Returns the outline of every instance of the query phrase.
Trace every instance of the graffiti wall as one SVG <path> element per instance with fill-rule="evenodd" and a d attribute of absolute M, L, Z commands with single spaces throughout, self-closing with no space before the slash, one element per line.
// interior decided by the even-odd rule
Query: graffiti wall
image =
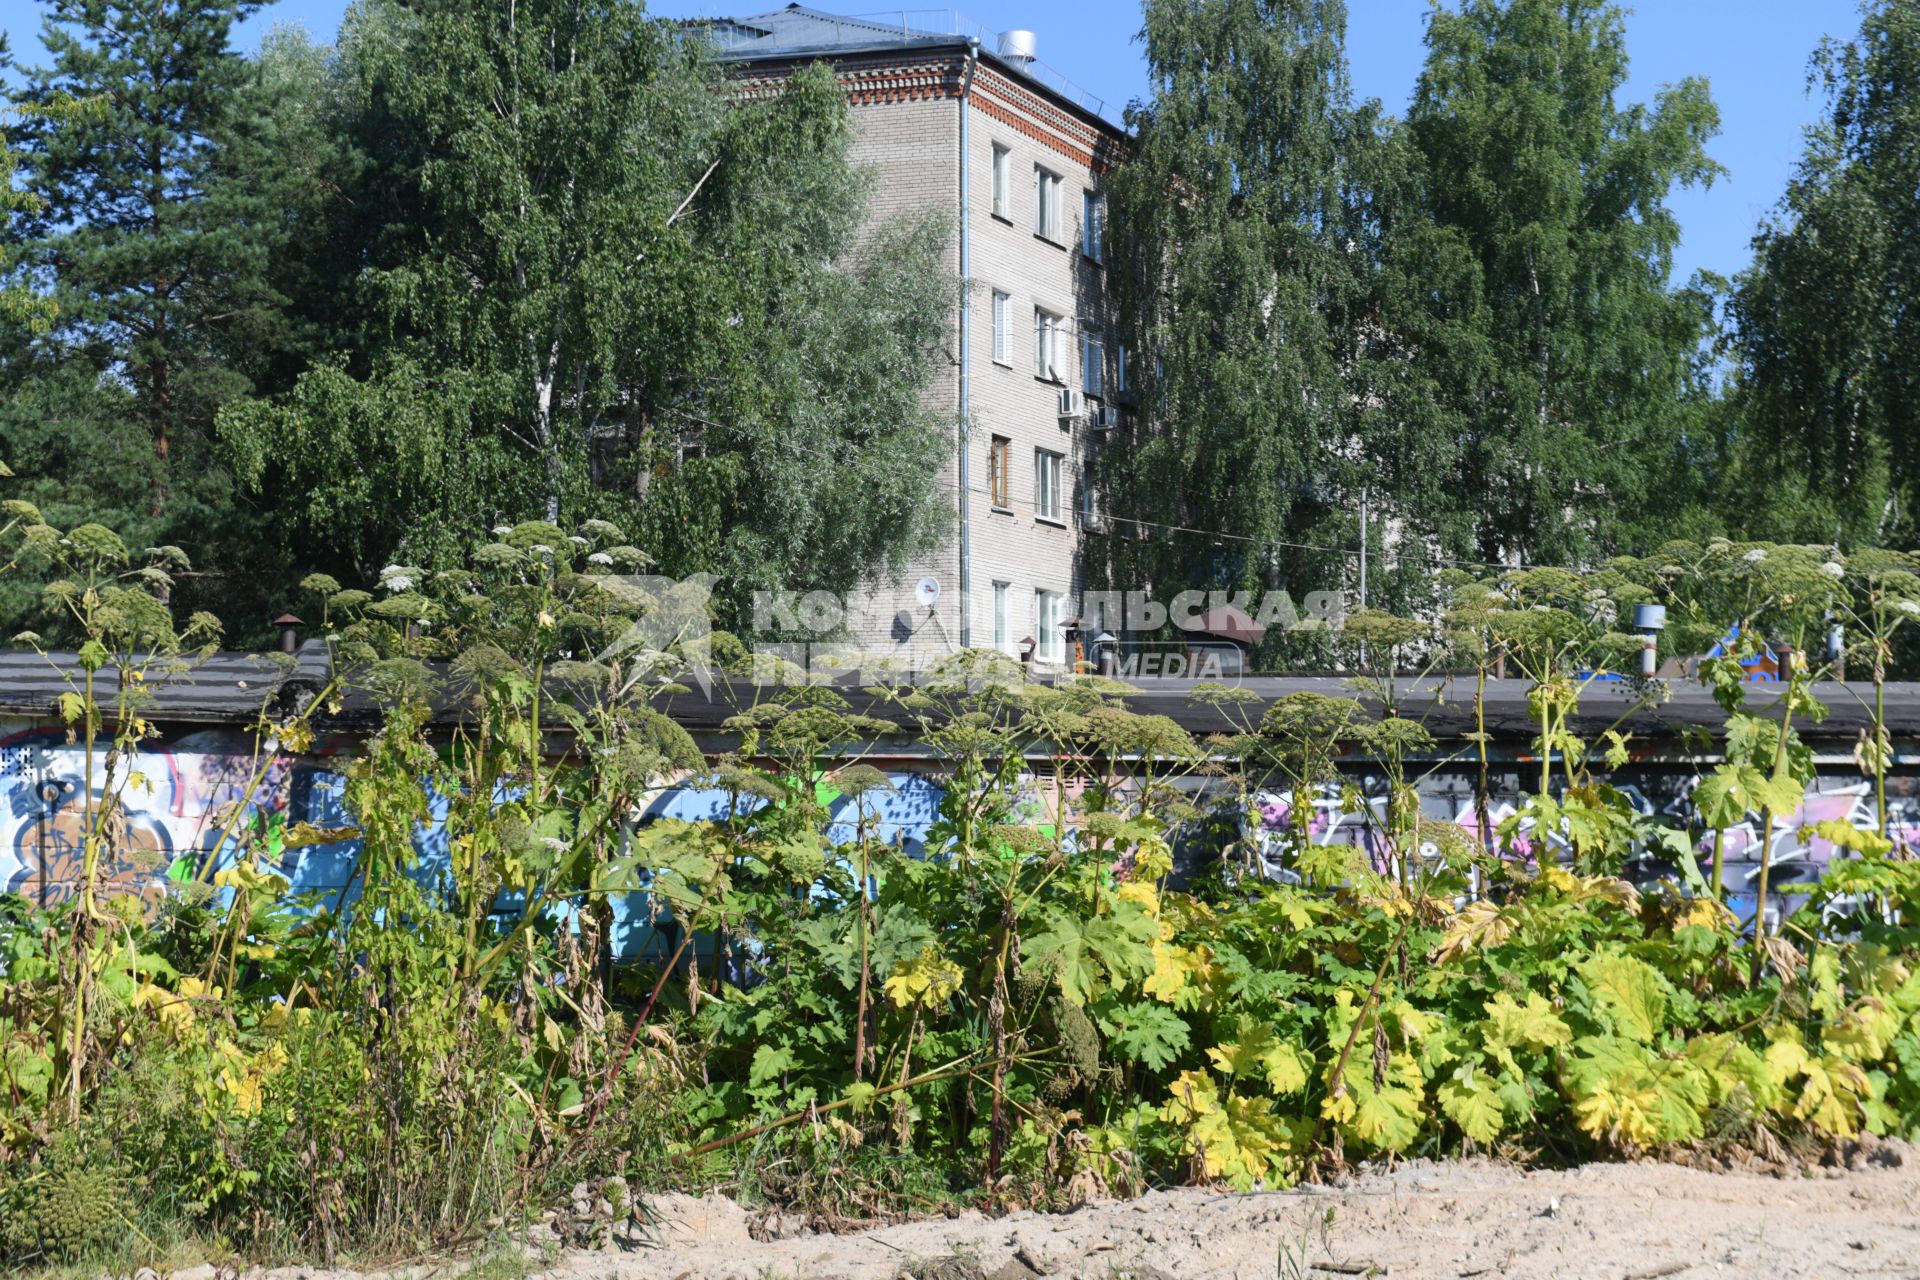
<path fill-rule="evenodd" d="M 0 889 L 53 904 L 75 892 L 83 858 L 82 835 L 89 794 L 96 805 L 110 794 L 119 796 L 115 857 L 103 872 L 113 890 L 158 898 L 177 864 L 198 867 L 211 858 L 216 870 L 225 852 L 221 837 L 250 793 L 254 808 L 333 825 L 342 824 L 338 777 L 329 770 L 326 750 L 310 757 L 256 759 L 251 738 L 228 731 L 191 732 L 116 761 L 108 774 L 106 753 L 95 753 L 90 777 L 87 755 L 58 732 L 29 726 L 0 737 Z M 330 849 L 306 873 L 351 862 L 350 851 Z"/>
<path fill-rule="evenodd" d="M 233 857 L 233 841 L 224 836 L 263 812 L 329 829 L 353 825 L 344 805 L 344 764 L 354 741 L 320 742 L 309 754 L 258 759 L 250 736 L 230 730 L 195 731 L 167 739 L 116 763 L 110 777 L 99 754 L 90 779 L 85 753 L 45 726 L 16 726 L 0 740 L 0 890 L 51 904 L 72 896 L 81 872 L 84 797 L 121 796 L 111 856 L 102 872 L 113 889 L 158 901 L 179 881 L 208 877 Z M 1817 878 L 1834 858 L 1849 855 L 1810 830 L 1819 821 L 1842 820 L 1870 830 L 1876 823 L 1871 785 L 1855 774 L 1821 773 L 1797 812 L 1775 823 L 1772 883 L 1784 893 Z M 889 774 L 893 789 L 830 799 L 833 840 L 852 840 L 862 805 L 878 839 L 912 856 L 922 855 L 944 791 L 937 773 L 899 770 Z M 1385 779 L 1360 773 L 1350 779 L 1362 802 L 1350 810 L 1344 785 L 1320 788 L 1308 826 L 1315 842 L 1354 844 L 1378 859 Z M 343 911 L 353 907 L 359 842 L 343 841 L 288 852 L 280 868 L 295 897 Z M 1611 779 L 1644 812 L 1687 825 L 1698 772 L 1692 769 L 1644 765 L 1623 770 Z M 1457 825 L 1471 839 L 1478 834 L 1472 770 L 1441 768 L 1420 781 L 1425 817 Z M 1727 833 L 1724 878 L 1730 904 L 1746 916 L 1754 912 L 1762 826 L 1756 813 Z M 614 949 L 620 958 L 637 959 L 671 946 L 672 926 L 639 893 L 616 903 Z M 1291 819 L 1291 796 L 1270 790 L 1256 795 L 1254 841 L 1266 876 L 1287 877 L 1281 836 Z M 637 820 L 719 818 L 729 802 L 724 792 L 685 784 L 661 788 Z M 1908 775 L 1889 780 L 1890 824 L 1895 838 L 1920 849 L 1920 778 Z M 1021 820 L 1051 826 L 1073 799 L 1073 789 L 1047 777 L 1033 777 L 1019 807 Z M 1493 777 L 1489 817 L 1495 826 L 1521 806 L 1532 774 L 1506 764 Z M 417 835 L 418 873 L 430 882 L 443 876 L 447 863 L 446 832 L 431 824 Z M 1557 833 L 1525 831 L 1509 852 L 1525 857 L 1551 856 L 1563 849 Z M 1218 844 L 1183 840 L 1182 862 L 1189 867 L 1219 854 Z M 1648 857 L 1628 870 L 1636 879 L 1668 874 L 1671 869 Z"/>
<path fill-rule="evenodd" d="M 308 755 L 259 758 L 250 735 L 227 730 L 193 732 L 160 741 L 105 770 L 105 753 L 96 753 L 90 779 L 86 753 L 44 726 L 17 726 L 0 738 L 0 890 L 52 905 L 74 895 L 82 872 L 85 796 L 118 798 L 112 854 L 101 871 L 108 890 L 157 902 L 182 881 L 210 878 L 233 859 L 237 842 L 230 836 L 262 812 L 328 829 L 354 825 L 344 803 L 344 763 L 355 744 L 351 738 L 321 743 Z M 875 838 L 915 856 L 921 853 L 943 793 L 935 780 L 921 773 L 890 774 L 893 790 L 870 792 L 861 802 Z M 290 895 L 337 911 L 350 910 L 356 898 L 360 841 L 346 840 L 289 851 L 278 869 L 291 885 Z M 615 901 L 614 948 L 617 958 L 638 958 L 656 950 L 671 950 L 672 921 L 653 909 L 643 894 Z M 639 819 L 711 820 L 724 815 L 729 798 L 717 789 L 670 785 L 655 796 Z M 417 875 L 430 884 L 442 878 L 448 865 L 446 833 L 435 823 L 416 835 Z M 861 814 L 849 796 L 830 801 L 833 840 L 851 841 Z"/>
<path fill-rule="evenodd" d="M 1850 855 L 1813 831 L 1819 822 L 1838 820 L 1868 831 L 1878 827 L 1873 783 L 1855 773 L 1821 772 L 1806 791 L 1799 810 L 1776 816 L 1771 841 L 1769 911 L 1791 910 L 1795 888 L 1817 881 L 1832 860 Z M 1384 825 L 1387 785 L 1380 775 L 1357 774 L 1348 782 L 1316 787 L 1307 827 L 1316 844 L 1345 844 L 1364 849 L 1377 864 L 1385 858 L 1379 835 Z M 1700 832 L 1691 797 L 1702 773 L 1693 769 L 1639 765 L 1615 773 L 1607 780 L 1626 795 L 1638 813 Z M 1754 913 L 1764 827 L 1756 811 L 1728 830 L 1722 847 L 1724 900 L 1745 919 Z M 1420 780 L 1422 818 L 1456 826 L 1471 840 L 1483 834 L 1475 796 L 1476 771 L 1464 768 L 1439 770 Z M 1292 796 L 1267 790 L 1254 797 L 1262 875 L 1286 880 L 1283 836 L 1292 819 Z M 1888 779 L 1888 834 L 1898 843 L 1920 850 L 1920 778 L 1901 776 Z M 1506 766 L 1490 776 L 1487 826 L 1496 828 L 1522 808 L 1538 774 Z M 1566 858 L 1568 847 L 1558 832 L 1539 832 L 1526 820 L 1505 852 L 1524 859 Z M 1627 879 L 1650 881 L 1674 874 L 1675 869 L 1651 851 L 1644 851 L 1626 866 Z M 1696 844 L 1703 873 L 1710 867 L 1712 835 L 1701 835 Z M 1360 803 L 1352 805 L 1348 791 L 1357 785 Z"/>

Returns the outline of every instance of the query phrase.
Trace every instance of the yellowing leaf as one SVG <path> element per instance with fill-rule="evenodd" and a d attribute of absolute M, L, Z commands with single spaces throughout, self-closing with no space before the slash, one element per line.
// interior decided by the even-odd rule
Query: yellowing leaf
<path fill-rule="evenodd" d="M 1283 1118 L 1273 1115 L 1271 1099 L 1228 1095 L 1218 1109 L 1202 1117 L 1194 1126 L 1191 1135 L 1209 1176 L 1223 1178 L 1242 1191 L 1273 1174 L 1292 1140 Z"/>
<path fill-rule="evenodd" d="M 1871 1084 L 1863 1071 L 1855 1064 L 1832 1056 L 1806 1063 L 1795 1116 L 1838 1138 L 1850 1138 L 1857 1134 L 1864 1115 L 1864 1104 L 1871 1096 Z"/>
<path fill-rule="evenodd" d="M 1210 1076 L 1204 1071 L 1189 1070 L 1182 1073 L 1169 1087 L 1169 1099 L 1162 1109 L 1162 1118 L 1168 1123 L 1181 1126 L 1190 1125 L 1199 1118 L 1218 1109 L 1219 1101 L 1218 1090 Z"/>
<path fill-rule="evenodd" d="M 1419 1095 L 1401 1086 L 1389 1085 L 1377 1090 L 1363 1086 L 1355 1091 L 1359 1095 L 1352 1119 L 1348 1127 L 1353 1136 L 1374 1149 L 1400 1151 L 1411 1145 L 1418 1138 L 1421 1116 L 1421 1105 Z"/>
<path fill-rule="evenodd" d="M 1642 1043 L 1651 1042 L 1663 1027 L 1667 1006 L 1667 998 L 1659 975 L 1646 963 L 1624 955 L 1608 954 L 1594 957 L 1581 966 L 1579 972 L 1592 993 L 1595 1013 L 1617 1033 Z"/>
<path fill-rule="evenodd" d="M 1542 1050 L 1566 1046 L 1573 1039 L 1571 1030 L 1555 1011 L 1551 1002 L 1537 993 L 1528 993 L 1524 1004 L 1515 1001 L 1511 995 L 1503 992 L 1484 1005 L 1487 1021 L 1483 1028 L 1483 1037 L 1488 1048 L 1504 1061 L 1511 1063 L 1510 1050 L 1517 1048 Z"/>
<path fill-rule="evenodd" d="M 1495 1086 L 1484 1072 L 1477 1072 L 1469 1067 L 1456 1071 L 1454 1079 L 1442 1083 L 1437 1090 L 1437 1097 L 1442 1111 L 1470 1138 L 1483 1145 L 1491 1143 L 1498 1135 L 1504 1123 L 1503 1108 Z"/>
<path fill-rule="evenodd" d="M 1630 1151 L 1655 1145 L 1685 1142 L 1701 1136 L 1704 1112 L 1714 1095 L 1709 1074 L 1689 1058 L 1658 1056 L 1641 1044 L 1616 1037 L 1597 1036 L 1579 1039 L 1562 1062 L 1562 1084 L 1572 1101 L 1577 1124 L 1592 1136 Z"/>
<path fill-rule="evenodd" d="M 1578 1126 L 1591 1136 L 1628 1148 L 1642 1148 L 1657 1141 L 1658 1128 L 1655 1116 L 1659 1106 L 1658 1091 L 1639 1076 L 1623 1075 L 1597 1080 L 1589 1091 L 1574 1102 L 1573 1109 Z"/>
<path fill-rule="evenodd" d="M 1177 948 L 1163 941 L 1155 944 L 1153 950 L 1154 970 L 1143 984 L 1143 994 L 1171 1005 L 1188 985 L 1190 969 L 1185 962 L 1185 948 Z"/>
<path fill-rule="evenodd" d="M 248 891 L 259 890 L 277 896 L 285 893 L 289 887 L 289 881 L 278 873 L 251 862 L 242 861 L 221 870 L 214 875 L 213 882 L 216 887 Z"/>
<path fill-rule="evenodd" d="M 1763 1055 L 1763 1062 L 1768 1079 L 1774 1086 L 1782 1086 L 1802 1074 L 1811 1058 L 1796 1027 L 1782 1026 L 1767 1029 L 1770 1043 Z"/>
<path fill-rule="evenodd" d="M 1243 1016 L 1238 1020 L 1235 1040 L 1208 1049 L 1208 1056 L 1217 1068 L 1227 1075 L 1236 1076 L 1258 1072 L 1263 1055 L 1277 1046 L 1271 1024 L 1259 1019 Z"/>
<path fill-rule="evenodd" d="M 1211 951 L 1204 945 L 1189 947 L 1160 942 L 1155 944 L 1152 952 L 1154 968 L 1143 984 L 1143 991 L 1147 996 L 1184 1010 L 1196 1009 L 1207 1003 L 1213 995 L 1213 984 L 1219 975 L 1218 967 L 1213 961 Z"/>
<path fill-rule="evenodd" d="M 1762 1056 L 1730 1032 L 1695 1037 L 1686 1046 L 1686 1057 L 1707 1074 L 1713 1088 L 1712 1101 L 1719 1102 L 1743 1090 L 1754 1106 L 1769 1110 L 1778 1099 L 1780 1088 L 1770 1077 Z"/>
<path fill-rule="evenodd" d="M 1809 833 L 1824 839 L 1841 848 L 1875 857 L 1884 857 L 1894 850 L 1893 842 L 1875 831 L 1860 828 L 1843 819 L 1829 819 L 1817 822 L 1802 830 L 1803 837 Z"/>
<path fill-rule="evenodd" d="M 1875 1063 L 1884 1057 L 1893 1039 L 1900 1032 L 1902 1020 L 1896 1012 L 1870 998 L 1843 1012 L 1821 1031 L 1822 1046 L 1830 1053 L 1858 1063 Z"/>
<path fill-rule="evenodd" d="M 1807 974 L 1814 988 L 1810 1003 L 1818 1013 L 1835 1014 L 1843 1007 L 1840 991 L 1840 966 L 1838 953 L 1834 947 L 1818 947 L 1807 962 Z"/>
<path fill-rule="evenodd" d="M 1262 1067 L 1269 1087 L 1274 1093 L 1282 1095 L 1296 1093 L 1306 1088 L 1309 1078 L 1310 1062 L 1292 1044 L 1281 1044 L 1262 1059 Z"/>
<path fill-rule="evenodd" d="M 1675 922 L 1675 928 L 1698 927 L 1710 929 L 1717 932 L 1732 931 L 1738 924 L 1738 917 L 1717 899 L 1702 896 L 1689 899 L 1686 906 L 1679 914 Z"/>
<path fill-rule="evenodd" d="M 1497 946 L 1511 936 L 1515 927 L 1514 918 L 1493 901 L 1483 899 L 1469 904 L 1452 918 L 1430 957 L 1437 964 L 1461 957 L 1475 948 Z"/>
<path fill-rule="evenodd" d="M 884 991 L 897 1007 L 904 1008 L 914 1005 L 928 1009 L 939 1008 L 962 986 L 964 975 L 959 966 L 941 957 L 930 943 L 913 958 L 896 963 L 882 986 Z"/>

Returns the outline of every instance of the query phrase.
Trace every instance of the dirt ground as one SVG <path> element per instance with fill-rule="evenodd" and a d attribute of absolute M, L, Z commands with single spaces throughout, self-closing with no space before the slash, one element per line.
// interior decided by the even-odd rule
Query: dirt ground
<path fill-rule="evenodd" d="M 1617 1164 L 1530 1173 L 1484 1161 L 1412 1162 L 1362 1173 L 1341 1186 L 1238 1195 L 1191 1189 L 1155 1192 L 1133 1202 L 1101 1201 L 1064 1215 L 966 1216 L 898 1225 L 856 1234 L 753 1239 L 747 1214 L 725 1198 L 660 1197 L 651 1202 L 661 1221 L 651 1245 L 563 1256 L 537 1272 L 550 1280 L 828 1280 L 1030 1280 L 1035 1276 L 1263 1280 L 1342 1276 L 1487 1278 L 1574 1277 L 1620 1280 L 1720 1276 L 1811 1277 L 1868 1276 L 1920 1277 L 1920 1149 L 1886 1144 L 1850 1169 L 1815 1169 L 1787 1174 L 1706 1172 L 1662 1164 Z"/>

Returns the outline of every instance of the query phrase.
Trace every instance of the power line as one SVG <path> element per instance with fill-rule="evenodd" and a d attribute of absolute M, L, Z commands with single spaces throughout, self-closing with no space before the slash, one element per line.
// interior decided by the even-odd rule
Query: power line
<path fill-rule="evenodd" d="M 1363 562 L 1368 553 L 1359 548 L 1333 547 L 1195 527 L 1101 512 L 1101 519 L 1164 532 L 1340 557 Z M 1396 563 L 1509 572 L 1554 569 L 1576 574 L 1588 572 L 1588 567 L 1558 564 L 1488 562 L 1396 550 L 1393 554 Z M 858 470 L 862 460 L 859 454 L 849 458 L 837 458 L 808 443 L 788 441 L 779 446 L 784 450 L 809 456 L 836 468 Z M 743 435 L 737 428 L 674 409 L 667 412 L 694 424 Z M 952 495 L 961 492 L 957 482 L 934 479 L 931 486 Z M 993 500 L 991 490 L 970 485 L 966 492 Z"/>

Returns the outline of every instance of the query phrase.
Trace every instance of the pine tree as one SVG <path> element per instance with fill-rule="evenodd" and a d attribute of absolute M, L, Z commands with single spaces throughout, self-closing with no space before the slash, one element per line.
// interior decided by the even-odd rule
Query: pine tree
<path fill-rule="evenodd" d="M 163 514 L 176 476 L 199 477 L 210 463 L 204 446 L 216 407 L 249 386 L 234 352 L 272 324 L 277 299 L 265 282 L 274 220 L 240 142 L 258 105 L 251 67 L 229 46 L 233 24 L 259 7 L 258 0 L 49 0 L 43 35 L 52 66 L 30 71 L 15 101 L 32 110 L 72 98 L 99 105 L 85 114 L 30 113 L 22 130 L 25 190 L 36 199 L 34 258 L 53 277 L 62 320 L 55 341 L 100 351 L 111 371 L 134 388 L 133 413 L 151 443 L 151 514 Z"/>

